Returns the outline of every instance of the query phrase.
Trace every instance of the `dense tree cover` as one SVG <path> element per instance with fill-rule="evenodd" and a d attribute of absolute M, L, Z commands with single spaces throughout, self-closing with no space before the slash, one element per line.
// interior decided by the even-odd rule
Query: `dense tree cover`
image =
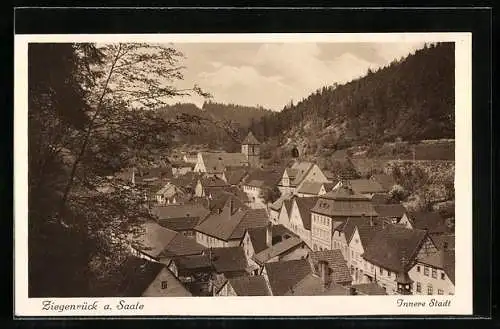
<path fill-rule="evenodd" d="M 368 142 L 393 141 L 398 137 L 407 140 L 454 138 L 454 43 L 441 43 L 428 45 L 400 61 L 396 60 L 389 65 L 374 72 L 369 71 L 366 76 L 342 85 L 325 86 L 296 104 L 291 103 L 285 106 L 282 111 L 263 117 L 251 127 L 258 136 L 267 138 L 282 135 L 293 129 L 304 126 L 306 122 L 310 122 L 318 129 L 313 129 L 308 139 L 315 139 L 317 132 L 328 126 L 343 127 L 334 146 L 340 148 L 348 146 L 353 142 Z"/>
<path fill-rule="evenodd" d="M 281 193 L 277 187 L 275 186 L 271 187 L 266 187 L 262 189 L 260 193 L 260 197 L 264 200 L 265 203 L 272 203 L 274 202 L 280 197 Z"/>
<path fill-rule="evenodd" d="M 183 77 L 178 61 L 181 56 L 175 49 L 145 44 L 30 44 L 28 51 L 29 97 L 28 110 L 29 162 L 28 203 L 29 296 L 80 296 L 95 295 L 95 291 L 121 258 L 124 252 L 122 239 L 137 231 L 139 224 L 150 216 L 143 206 L 143 191 L 136 189 L 122 189 L 118 186 L 109 185 L 102 176 L 129 164 L 135 159 L 147 156 L 150 151 L 169 146 L 169 134 L 193 125 L 193 119 L 162 120 L 155 109 L 165 104 L 168 98 L 195 92 L 207 97 L 197 86 L 187 90 L 179 90 L 172 87 L 172 82 Z M 106 182 L 108 189 L 101 189 Z"/>
<path fill-rule="evenodd" d="M 194 104 L 190 103 L 179 103 L 162 107 L 161 112 L 163 117 L 171 119 L 178 117 L 189 116 L 195 116 L 202 124 L 195 124 L 195 130 L 176 133 L 175 140 L 180 144 L 204 144 L 213 149 L 222 149 L 231 152 L 237 152 L 241 146 L 240 142 L 246 135 L 250 126 L 259 120 L 261 117 L 269 115 L 272 112 L 261 107 L 255 107 L 218 103 L 211 101 L 205 101 L 201 109 Z"/>

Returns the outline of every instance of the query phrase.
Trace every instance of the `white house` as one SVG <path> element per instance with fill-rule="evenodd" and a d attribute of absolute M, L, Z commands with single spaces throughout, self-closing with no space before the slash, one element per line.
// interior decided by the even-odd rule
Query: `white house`
<path fill-rule="evenodd" d="M 311 248 L 311 210 L 314 206 L 318 200 L 316 197 L 308 198 L 302 198 L 296 197 L 292 199 L 292 203 L 289 220 L 289 224 L 283 224 L 286 226 L 293 232 L 299 236 L 303 241 L 305 241 L 308 247 Z"/>
<path fill-rule="evenodd" d="M 453 250 L 441 250 L 436 253 L 431 255 L 427 255 L 417 259 L 415 263 L 408 273 L 413 282 L 413 293 L 419 295 L 454 295 L 455 291 L 455 255 Z"/>
<path fill-rule="evenodd" d="M 294 193 L 299 190 L 304 182 L 317 182 L 328 183 L 330 182 L 325 175 L 317 165 L 309 162 L 295 162 L 290 168 L 286 168 L 283 173 L 280 181 L 278 185 L 278 189 L 283 193 Z"/>

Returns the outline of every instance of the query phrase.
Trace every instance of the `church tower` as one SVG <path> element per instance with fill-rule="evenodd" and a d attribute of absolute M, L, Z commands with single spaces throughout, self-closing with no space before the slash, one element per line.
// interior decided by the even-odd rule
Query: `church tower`
<path fill-rule="evenodd" d="M 248 164 L 251 167 L 258 167 L 260 163 L 260 143 L 255 137 L 251 131 L 250 131 L 245 139 L 243 140 L 241 153 L 245 154 Z"/>

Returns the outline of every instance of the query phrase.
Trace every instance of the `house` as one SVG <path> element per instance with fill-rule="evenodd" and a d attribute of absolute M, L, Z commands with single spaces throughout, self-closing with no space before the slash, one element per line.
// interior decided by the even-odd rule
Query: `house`
<path fill-rule="evenodd" d="M 197 160 L 194 170 L 195 172 L 204 173 L 207 175 L 222 178 L 224 172 L 227 167 L 260 167 L 260 152 L 259 143 L 251 131 L 242 142 L 241 148 L 241 153 L 213 152 L 202 152 L 198 153 Z"/>
<path fill-rule="evenodd" d="M 384 228 L 376 232 L 369 243 L 364 250 L 362 257 L 366 264 L 364 272 L 359 274 L 360 277 L 365 276 L 365 281 L 377 282 L 386 290 L 388 294 L 397 294 L 397 289 L 396 279 L 399 272 L 408 275 L 408 271 L 412 268 L 417 259 L 423 259 L 436 253 L 437 249 L 435 245 L 427 232 L 423 230 L 413 229 L 409 229 L 400 225 L 386 224 Z"/>
<path fill-rule="evenodd" d="M 397 184 L 392 175 L 382 174 L 374 174 L 369 178 L 372 180 L 378 183 L 386 191 L 391 191 L 392 187 Z"/>
<path fill-rule="evenodd" d="M 172 169 L 172 173 L 174 177 L 179 176 L 181 176 L 193 171 L 195 166 L 195 164 L 191 162 L 179 161 L 172 161 L 171 164 Z"/>
<path fill-rule="evenodd" d="M 379 204 L 389 204 L 391 198 L 390 197 L 388 193 L 376 193 L 372 196 L 371 200 L 374 205 Z"/>
<path fill-rule="evenodd" d="M 215 177 L 203 177 L 198 180 L 195 190 L 195 196 L 198 197 L 203 197 L 208 196 L 214 191 L 220 190 L 226 187 L 228 187 L 228 184 L 223 180 L 219 178 Z"/>
<path fill-rule="evenodd" d="M 254 255 L 253 259 L 259 266 L 263 266 L 265 263 L 283 261 L 301 259 L 305 259 L 307 256 L 310 250 L 304 241 L 298 237 L 291 237 L 275 244 L 270 246 Z"/>
<path fill-rule="evenodd" d="M 421 212 L 407 212 L 402 218 L 400 222 L 403 226 L 404 225 L 409 228 L 424 230 L 428 231 L 431 236 L 435 236 L 444 234 L 448 232 L 448 228 L 444 219 L 436 212 L 419 211 Z"/>
<path fill-rule="evenodd" d="M 290 230 L 296 234 L 311 248 L 312 244 L 311 235 L 311 210 L 316 204 L 319 198 L 315 197 L 310 197 L 306 198 L 294 197 L 292 200 L 292 205 L 290 213 L 290 219 L 288 225 L 286 225 Z"/>
<path fill-rule="evenodd" d="M 328 190 L 333 188 L 333 187 L 332 183 L 317 182 L 311 181 L 305 181 L 301 186 L 296 192 L 296 195 L 300 197 L 312 197 L 319 196 L 325 194 Z"/>
<path fill-rule="evenodd" d="M 174 257 L 193 255 L 198 255 L 202 254 L 205 248 L 193 239 L 188 238 L 181 233 L 168 229 L 153 221 L 149 221 L 142 224 L 137 235 L 131 234 L 128 239 L 132 251 L 134 255 L 153 261 L 167 263 Z"/>
<path fill-rule="evenodd" d="M 196 233 L 196 241 L 201 244 L 209 248 L 218 247 L 226 247 L 239 246 L 244 236 L 247 229 L 266 226 L 269 222 L 267 213 L 265 209 L 236 209 L 233 205 L 233 200 L 230 198 L 224 208 L 212 213 L 203 221 L 195 227 Z"/>
<path fill-rule="evenodd" d="M 314 206 L 311 210 L 311 241 L 313 251 L 319 250 L 330 249 L 334 248 L 333 243 L 334 229 L 349 218 L 365 218 L 366 221 L 371 217 L 377 217 L 378 215 L 369 197 L 355 192 L 349 185 L 344 184 L 321 196 L 319 198 Z"/>
<path fill-rule="evenodd" d="M 157 206 L 152 209 L 152 213 L 156 218 L 158 223 L 162 226 L 166 228 L 183 234 L 188 237 L 193 238 L 195 237 L 195 233 L 194 228 L 210 214 L 209 210 L 198 204 L 185 204 L 181 205 L 177 205 Z"/>
<path fill-rule="evenodd" d="M 262 275 L 265 277 L 273 296 L 284 296 L 309 274 L 312 274 L 312 270 L 308 260 L 304 259 L 294 260 L 266 263 L 262 270 Z"/>
<path fill-rule="evenodd" d="M 169 182 L 159 190 L 157 191 L 155 196 L 157 203 L 161 205 L 182 203 L 186 201 L 187 197 L 186 193 L 179 188 Z"/>
<path fill-rule="evenodd" d="M 268 286 L 264 276 L 260 275 L 255 276 L 242 276 L 228 279 L 222 287 L 216 294 L 216 296 L 271 296 L 271 292 Z"/>
<path fill-rule="evenodd" d="M 328 271 L 327 271 L 329 282 L 339 285 L 343 286 L 347 286 L 351 284 L 352 280 L 350 272 L 346 261 L 340 249 L 333 249 L 331 250 L 317 251 L 313 251 L 309 253 L 309 260 L 313 269 L 313 273 L 319 276 L 321 275 L 320 270 L 321 262 L 326 262 Z"/>
<path fill-rule="evenodd" d="M 454 295 L 455 291 L 455 254 L 454 250 L 444 249 L 430 255 L 425 255 L 416 259 L 415 263 L 408 273 L 413 282 L 413 293 L 419 295 Z"/>
<path fill-rule="evenodd" d="M 248 176 L 242 184 L 242 188 L 252 202 L 260 205 L 260 207 L 266 207 L 265 201 L 261 197 L 263 190 L 267 188 L 271 189 L 277 185 L 280 179 L 281 173 L 275 169 L 254 169 L 250 171 Z"/>
<path fill-rule="evenodd" d="M 287 227 L 290 227 L 290 218 L 292 206 L 292 200 L 284 200 L 278 218 L 278 223 Z"/>
<path fill-rule="evenodd" d="M 248 264 L 242 247 L 239 246 L 235 247 L 211 248 L 201 255 L 186 256 L 174 258 L 169 264 L 169 268 L 182 283 L 183 281 L 193 294 L 199 296 L 212 296 L 219 290 L 227 279 L 247 275 L 247 270 Z"/>
<path fill-rule="evenodd" d="M 407 211 L 407 209 L 401 204 L 374 204 L 374 208 L 380 218 L 388 219 L 391 223 L 395 224 L 400 223 L 401 220 Z"/>
<path fill-rule="evenodd" d="M 192 164 L 196 164 L 198 160 L 197 154 L 185 154 L 182 159 L 183 159 L 184 162 Z"/>
<path fill-rule="evenodd" d="M 169 179 L 169 183 L 175 186 L 189 195 L 194 195 L 195 193 L 196 186 L 198 182 L 198 180 L 202 177 L 199 173 L 189 172 L 188 173 Z"/>
<path fill-rule="evenodd" d="M 287 193 L 285 193 L 280 196 L 276 201 L 269 205 L 268 210 L 270 219 L 273 224 L 278 224 L 279 222 L 280 213 L 283 206 L 285 200 L 289 200 L 292 196 L 291 194 Z"/>
<path fill-rule="evenodd" d="M 96 292 L 96 296 L 103 297 L 187 297 L 192 296 L 185 286 L 169 271 L 166 265 L 161 263 L 152 261 L 134 256 L 129 256 L 120 264 L 116 281 L 113 280 L 113 285 L 108 287 L 102 287 Z"/>
<path fill-rule="evenodd" d="M 378 182 L 370 179 L 352 179 L 347 181 L 341 181 L 333 188 L 335 189 L 339 188 L 341 185 L 346 184 L 350 186 L 355 193 L 368 196 L 372 198 L 375 194 L 387 192 Z"/>
<path fill-rule="evenodd" d="M 278 188 L 282 194 L 288 192 L 293 194 L 300 190 L 304 182 L 319 182 L 328 183 L 330 182 L 319 167 L 315 164 L 308 162 L 295 162 L 291 167 L 285 168 L 281 176 L 281 179 L 278 185 Z"/>

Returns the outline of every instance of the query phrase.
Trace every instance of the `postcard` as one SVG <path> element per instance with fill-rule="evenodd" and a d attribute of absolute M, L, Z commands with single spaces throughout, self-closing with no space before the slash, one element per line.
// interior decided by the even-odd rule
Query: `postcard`
<path fill-rule="evenodd" d="M 472 315 L 472 172 L 471 33 L 423 33 L 213 34 L 15 35 L 15 248 L 15 316 L 245 316 Z"/>

